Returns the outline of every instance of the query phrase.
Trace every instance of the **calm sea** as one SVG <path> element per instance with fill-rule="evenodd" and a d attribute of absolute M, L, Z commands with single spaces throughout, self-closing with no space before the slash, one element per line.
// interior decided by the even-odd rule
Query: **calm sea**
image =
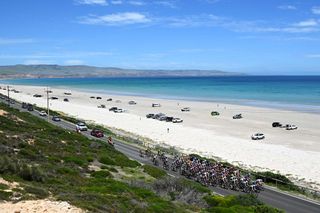
<path fill-rule="evenodd" d="M 181 99 L 190 100 L 227 102 L 268 107 L 287 108 L 304 111 L 315 111 L 320 112 L 320 76 L 239 76 L 235 77 L 182 77 L 140 78 L 76 78 L 54 79 L 26 79 L 6 80 L 1 83 L 12 84 L 35 85 L 78 89 L 84 91 L 90 91 L 123 95 L 132 95 L 170 99 Z"/>

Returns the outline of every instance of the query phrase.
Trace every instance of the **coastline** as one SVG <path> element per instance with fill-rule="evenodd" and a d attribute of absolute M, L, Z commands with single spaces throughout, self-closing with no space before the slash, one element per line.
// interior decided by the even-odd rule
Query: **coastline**
<path fill-rule="evenodd" d="M 208 102 L 177 100 L 171 100 L 152 98 L 83 92 L 68 88 L 63 89 L 50 87 L 53 91 L 53 95 L 59 97 L 59 100 L 51 101 L 51 108 L 81 119 L 94 121 L 107 126 L 124 130 L 148 138 L 160 144 L 164 143 L 182 150 L 187 153 L 197 153 L 209 157 L 218 157 L 228 162 L 253 169 L 277 171 L 296 180 L 304 178 L 306 182 L 313 182 L 320 185 L 320 166 L 315 164 L 320 161 L 320 134 L 317 130 L 320 126 L 317 122 L 320 116 L 316 114 L 289 111 L 274 109 Z M 16 89 L 24 91 L 24 93 L 12 93 L 11 98 L 36 104 L 42 107 L 46 107 L 46 99 L 31 97 L 35 93 L 44 95 L 44 87 L 13 85 Z M 169 115 L 180 117 L 185 121 L 181 124 L 173 124 L 144 118 L 146 113 L 163 112 Z M 298 125 L 298 131 L 289 131 L 271 127 L 272 120 L 277 121 L 280 117 L 286 122 Z M 262 141 L 251 141 L 250 136 L 257 131 L 261 131 L 266 134 L 266 139 Z M 108 111 L 108 108 L 115 105 L 128 109 L 127 113 L 117 114 Z M 72 92 L 72 96 L 69 96 L 70 102 L 63 102 L 62 98 L 65 91 Z M 240 120 L 232 120 L 232 114 L 243 113 L 244 118 Z M 210 110 L 219 110 L 222 116 L 216 117 L 210 116 Z M 191 112 L 183 113 L 179 110 L 183 107 L 191 107 Z M 161 108 L 150 108 L 153 102 L 162 104 Z M 101 96 L 103 100 L 89 99 L 92 95 Z M 137 105 L 128 105 L 129 100 L 137 101 Z M 105 104 L 107 109 L 96 108 L 100 104 Z M 108 97 L 113 98 L 112 102 L 105 101 Z M 113 101 L 120 99 L 123 102 L 118 104 Z M 1 93 L 7 92 L 1 89 Z M 168 127 L 171 133 L 167 133 Z"/>

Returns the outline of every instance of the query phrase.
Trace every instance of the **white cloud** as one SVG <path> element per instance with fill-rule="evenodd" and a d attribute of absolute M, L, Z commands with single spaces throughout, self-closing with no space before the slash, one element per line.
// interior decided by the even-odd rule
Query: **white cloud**
<path fill-rule="evenodd" d="M 320 58 L 320 54 L 310 54 L 305 57 L 312 58 Z"/>
<path fill-rule="evenodd" d="M 66 65 L 81 65 L 85 64 L 85 62 L 81 60 L 75 59 L 69 59 L 71 60 L 67 60 L 63 63 Z"/>
<path fill-rule="evenodd" d="M 318 26 L 318 24 L 319 24 L 317 20 L 313 19 L 309 19 L 304 21 L 303 21 L 293 24 L 293 26 L 302 27 L 311 27 Z"/>
<path fill-rule="evenodd" d="M 29 65 L 33 65 L 46 64 L 56 64 L 52 61 L 40 60 L 25 60 L 23 64 Z"/>
<path fill-rule="evenodd" d="M 141 1 L 128 1 L 129 4 L 137 6 L 142 6 L 146 4 L 145 2 Z"/>
<path fill-rule="evenodd" d="M 75 2 L 79 4 L 94 5 L 101 5 L 105 6 L 108 5 L 107 1 L 105 0 L 75 0 Z"/>
<path fill-rule="evenodd" d="M 118 5 L 123 4 L 123 1 L 121 0 L 112 0 L 111 3 L 111 4 Z"/>
<path fill-rule="evenodd" d="M 296 10 L 297 9 L 296 6 L 290 5 L 282 5 L 278 6 L 278 9 L 285 10 Z"/>
<path fill-rule="evenodd" d="M 29 43 L 33 43 L 36 41 L 33 39 L 25 38 L 21 39 L 17 39 L 5 38 L 0 38 L 0 45 L 4 45 L 19 44 Z"/>
<path fill-rule="evenodd" d="M 314 6 L 311 10 L 313 14 L 320 15 L 320 6 Z"/>
<path fill-rule="evenodd" d="M 163 6 L 171 8 L 176 8 L 176 6 L 174 2 L 172 1 L 155 1 L 154 4 Z"/>
<path fill-rule="evenodd" d="M 117 13 L 101 16 L 96 16 L 92 15 L 90 16 L 80 18 L 79 23 L 83 24 L 98 25 L 102 25 L 115 26 L 133 24 L 139 24 L 151 22 L 151 19 L 147 17 L 143 14 L 135 12 L 126 12 L 124 13 Z"/>

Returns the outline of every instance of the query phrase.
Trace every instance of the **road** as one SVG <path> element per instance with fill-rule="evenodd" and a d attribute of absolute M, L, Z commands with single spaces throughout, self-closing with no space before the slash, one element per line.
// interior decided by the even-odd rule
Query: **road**
<path fill-rule="evenodd" d="M 320 204 L 310 200 L 290 195 L 271 188 L 266 188 L 264 191 L 260 192 L 258 198 L 263 202 L 274 207 L 285 210 L 286 212 L 295 213 L 320 213 Z M 123 141 L 114 140 L 115 143 L 114 148 L 121 152 L 130 158 L 144 164 L 153 164 L 149 159 L 140 157 L 139 153 L 139 149 L 136 145 L 122 142 Z M 60 122 L 56 122 L 52 121 L 50 116 L 49 122 L 55 125 L 60 127 L 71 131 L 75 131 L 75 124 L 62 120 Z M 224 196 L 229 195 L 234 195 L 239 194 L 239 192 L 228 190 L 218 187 L 211 187 L 212 190 L 217 193 Z M 21 108 L 21 104 L 16 102 L 15 104 L 11 104 L 11 106 L 20 110 L 21 111 L 28 111 Z M 96 139 L 96 138 L 90 135 L 90 131 L 80 133 L 91 139 Z M 31 111 L 30 113 L 34 115 L 43 119 L 47 120 L 47 117 L 41 117 L 37 111 Z M 171 175 L 177 177 L 181 177 L 181 175 L 175 172 L 171 171 L 166 171 Z M 102 141 L 107 142 L 106 138 L 98 139 Z M 4 99 L 1 99 L 2 102 L 7 103 Z"/>

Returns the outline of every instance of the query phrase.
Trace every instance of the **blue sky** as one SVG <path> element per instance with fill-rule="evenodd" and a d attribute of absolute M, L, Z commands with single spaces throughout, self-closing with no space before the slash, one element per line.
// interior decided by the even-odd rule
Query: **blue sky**
<path fill-rule="evenodd" d="M 98 66 L 109 66 L 127 68 L 156 69 L 209 69 L 240 72 L 252 74 L 320 74 L 320 0 L 270 0 L 266 1 L 248 0 L 0 0 L 0 65 L 23 64 L 58 64 L 65 65 L 84 64 Z"/>

